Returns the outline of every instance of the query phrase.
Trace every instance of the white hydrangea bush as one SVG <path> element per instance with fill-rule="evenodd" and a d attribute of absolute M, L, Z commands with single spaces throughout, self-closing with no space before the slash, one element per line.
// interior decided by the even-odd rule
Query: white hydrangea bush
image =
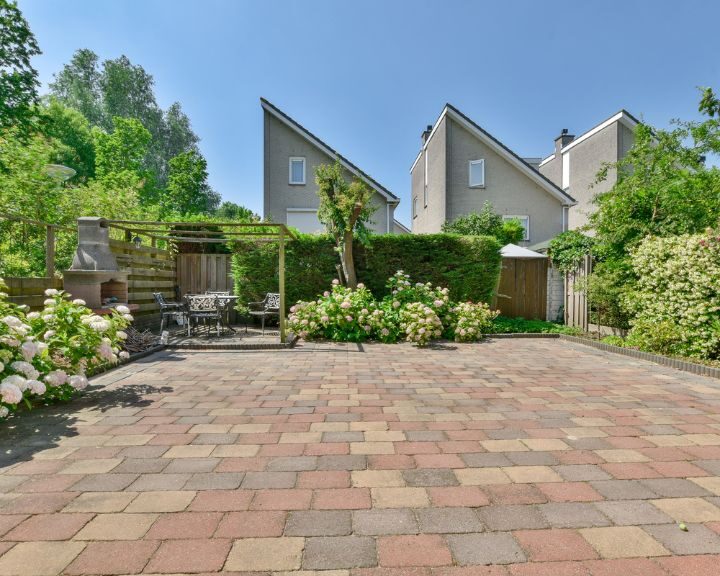
<path fill-rule="evenodd" d="M 425 346 L 433 339 L 438 339 L 442 336 L 443 328 L 442 322 L 435 310 L 421 302 L 412 302 L 403 307 L 400 317 L 400 328 L 405 335 L 405 339 L 421 347 Z"/>
<path fill-rule="evenodd" d="M 454 340 L 457 342 L 473 342 L 482 339 L 485 333 L 489 331 L 492 325 L 492 321 L 499 315 L 499 311 L 492 311 L 487 304 L 481 303 L 464 302 L 458 304 L 452 309 L 455 319 L 453 324 L 454 330 Z"/>
<path fill-rule="evenodd" d="M 87 308 L 82 300 L 71 300 L 64 292 L 52 289 L 45 291 L 46 298 L 42 311 L 28 312 L 28 307 L 9 303 L 4 285 L 0 279 L 0 418 L 5 418 L 23 402 L 29 409 L 35 400 L 41 399 L 49 401 L 69 399 L 77 391 L 89 385 L 86 374 L 89 369 L 106 364 L 114 364 L 128 355 L 120 349 L 122 341 L 127 337 L 124 330 L 133 319 L 127 307 L 119 306 L 109 315 L 98 316 Z"/>
<path fill-rule="evenodd" d="M 638 279 L 635 289 L 627 296 L 625 304 L 635 317 L 626 343 L 649 351 L 708 359 L 720 358 L 720 233 L 709 229 L 704 234 L 684 235 L 662 238 L 649 238 L 643 241 L 632 254 L 632 264 Z"/>

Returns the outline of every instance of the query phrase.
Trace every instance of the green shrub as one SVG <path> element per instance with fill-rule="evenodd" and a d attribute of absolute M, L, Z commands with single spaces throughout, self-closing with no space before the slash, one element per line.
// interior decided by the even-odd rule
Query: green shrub
<path fill-rule="evenodd" d="M 624 347 L 627 345 L 625 341 L 621 336 L 613 335 L 609 335 L 602 338 L 601 342 L 606 344 L 620 347 Z"/>
<path fill-rule="evenodd" d="M 365 244 L 355 244 L 355 261 L 358 278 L 377 298 L 383 298 L 393 290 L 385 283 L 399 269 L 418 279 L 448 288 L 450 299 L 458 301 L 489 302 L 495 291 L 501 267 L 500 245 L 496 239 L 484 236 L 466 237 L 450 234 L 427 235 L 372 235 Z M 296 302 L 314 300 L 337 276 L 336 267 L 339 261 L 332 239 L 326 236 L 300 234 L 297 239 L 286 243 L 286 302 L 288 307 Z M 278 243 L 257 243 L 244 241 L 234 244 L 233 271 L 236 293 L 239 297 L 240 309 L 247 302 L 261 300 L 267 292 L 278 292 Z"/>
<path fill-rule="evenodd" d="M 541 320 L 527 320 L 523 318 L 511 318 L 500 316 L 493 320 L 489 329 L 489 333 L 505 334 L 510 333 L 560 333 L 574 335 L 582 332 L 578 328 Z"/>
<path fill-rule="evenodd" d="M 685 235 L 662 238 L 647 237 L 632 253 L 632 265 L 638 279 L 633 290 L 626 297 L 626 305 L 634 314 L 631 330 L 627 338 L 628 344 L 650 351 L 668 354 L 713 359 L 720 357 L 720 267 L 720 234 L 708 229 L 705 234 Z"/>

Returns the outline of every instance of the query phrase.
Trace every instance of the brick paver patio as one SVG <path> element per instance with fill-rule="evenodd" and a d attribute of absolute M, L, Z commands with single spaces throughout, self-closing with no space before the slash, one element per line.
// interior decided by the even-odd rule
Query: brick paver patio
<path fill-rule="evenodd" d="M 95 378 L 96 389 L 71 404 L 46 408 L 22 416 L 0 430 L 0 575 L 249 573 L 326 571 L 327 576 L 588 576 L 718 575 L 720 569 L 720 382 L 561 341 L 517 339 L 419 350 L 409 346 L 305 344 L 289 352 L 162 353 Z"/>

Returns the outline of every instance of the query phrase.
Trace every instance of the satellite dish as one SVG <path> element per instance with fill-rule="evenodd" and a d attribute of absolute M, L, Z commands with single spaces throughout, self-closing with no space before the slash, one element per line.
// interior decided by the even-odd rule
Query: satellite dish
<path fill-rule="evenodd" d="M 75 170 L 69 167 L 63 165 L 57 164 L 49 164 L 45 166 L 46 174 L 53 178 L 63 182 L 75 176 L 76 172 Z"/>

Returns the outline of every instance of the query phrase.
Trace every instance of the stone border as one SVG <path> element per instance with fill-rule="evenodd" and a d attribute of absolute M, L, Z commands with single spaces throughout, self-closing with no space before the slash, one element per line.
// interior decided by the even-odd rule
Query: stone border
<path fill-rule="evenodd" d="M 564 334 L 558 334 L 560 339 L 593 347 L 602 350 L 614 353 L 652 362 L 669 367 L 699 375 L 720 379 L 720 368 L 696 363 L 686 360 L 645 352 L 638 350 L 616 346 L 597 341 Z"/>
<path fill-rule="evenodd" d="M 190 344 L 184 343 L 169 343 L 163 347 L 170 350 L 206 351 L 223 350 L 235 350 L 239 351 L 246 350 L 282 350 L 294 348 L 299 339 L 294 333 L 288 333 L 286 343 L 262 343 L 256 344 L 250 343 L 246 344 L 238 343 L 225 343 L 219 342 L 215 343 L 211 341 L 204 343 L 194 343 Z"/>

